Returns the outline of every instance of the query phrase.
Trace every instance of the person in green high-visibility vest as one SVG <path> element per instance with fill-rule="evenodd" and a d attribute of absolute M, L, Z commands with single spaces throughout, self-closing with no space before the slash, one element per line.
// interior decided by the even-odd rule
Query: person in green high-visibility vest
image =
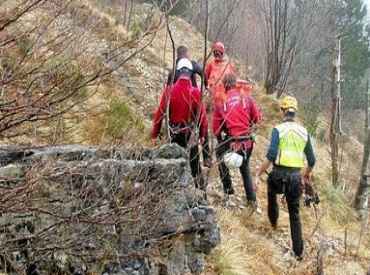
<path fill-rule="evenodd" d="M 292 243 L 293 243 L 293 250 L 297 259 L 301 261 L 303 254 L 303 249 L 302 230 L 299 212 L 299 201 L 303 191 L 303 182 L 310 183 L 311 173 L 316 161 L 310 137 L 306 129 L 295 121 L 296 113 L 298 109 L 298 104 L 296 98 L 286 95 L 280 103 L 280 108 L 283 115 L 283 122 L 272 130 L 271 141 L 266 157 L 266 160 L 257 171 L 256 184 L 258 184 L 260 176 L 273 164 L 272 172 L 268 175 L 268 217 L 273 228 L 276 229 L 279 214 L 279 210 L 277 200 L 277 194 L 284 194 L 287 202 L 289 214 Z M 307 160 L 307 165 L 302 174 L 302 170 L 305 165 L 305 160 Z"/>

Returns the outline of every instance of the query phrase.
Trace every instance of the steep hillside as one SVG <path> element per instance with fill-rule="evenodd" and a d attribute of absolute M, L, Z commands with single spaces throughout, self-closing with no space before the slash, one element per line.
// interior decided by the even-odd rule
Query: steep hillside
<path fill-rule="evenodd" d="M 250 215 L 244 207 L 244 194 L 241 181 L 237 172 L 233 177 L 237 195 L 232 199 L 234 206 L 225 209 L 222 204 L 221 185 L 215 165 L 210 172 L 208 191 L 210 204 L 215 210 L 221 230 L 221 243 L 208 258 L 207 267 L 203 274 L 245 275 L 250 274 L 321 274 L 317 271 L 321 264 L 326 274 L 364 274 L 368 268 L 370 257 L 370 235 L 356 220 L 349 205 L 359 176 L 359 157 L 363 146 L 350 137 L 343 144 L 341 167 L 342 174 L 341 181 L 345 191 L 335 190 L 330 183 L 330 159 L 328 143 L 325 138 L 316 141 L 317 165 L 314 177 L 315 185 L 320 194 L 321 202 L 316 213 L 313 208 L 302 207 L 304 238 L 306 242 L 306 249 L 304 261 L 299 264 L 291 254 L 289 223 L 286 207 L 282 207 L 278 231 L 272 231 L 268 222 L 266 207 L 266 184 L 259 186 L 258 197 L 262 215 Z M 118 68 L 102 82 L 88 88 L 91 93 L 86 103 L 79 105 L 64 115 L 62 119 L 50 123 L 40 122 L 30 128 L 27 134 L 13 139 L 3 139 L 3 143 L 47 144 L 73 143 L 107 145 L 105 144 L 148 145 L 151 115 L 156 105 L 168 70 L 172 65 L 172 47 L 165 27 L 162 23 L 153 37 L 144 38 L 138 43 L 129 44 L 130 38 L 142 34 L 143 15 L 150 11 L 152 7 L 145 5 L 137 6 L 133 17 L 133 27 L 129 32 L 120 24 L 121 16 L 118 6 L 102 6 L 98 0 L 82 0 L 73 3 L 58 21 L 51 29 L 57 34 L 64 30 L 57 28 L 63 26 L 74 26 L 70 30 L 76 36 L 81 35 L 80 45 L 84 45 L 83 59 L 93 67 L 115 68 L 120 62 L 106 55 L 114 46 L 123 41 L 129 42 L 124 47 L 126 57 L 136 48 L 149 43 L 140 53 Z M 264 95 L 262 90 L 256 89 L 253 93 L 264 113 L 264 120 L 258 132 L 257 144 L 252 159 L 251 167 L 254 175 L 257 166 L 263 161 L 271 129 L 280 119 L 277 102 L 274 98 Z M 171 27 L 176 45 L 187 45 L 194 59 L 201 60 L 203 53 L 203 35 L 193 29 L 191 25 L 179 18 L 171 17 Z M 50 16 L 47 10 L 35 12 L 27 18 L 29 25 L 38 18 Z M 155 17 L 159 23 L 161 15 L 156 12 Z"/>

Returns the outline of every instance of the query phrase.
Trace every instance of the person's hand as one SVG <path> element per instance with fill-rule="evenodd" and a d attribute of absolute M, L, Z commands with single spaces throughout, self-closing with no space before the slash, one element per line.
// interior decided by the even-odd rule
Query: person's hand
<path fill-rule="evenodd" d="M 311 185 L 311 172 L 307 167 L 304 172 L 302 176 L 301 185 L 302 190 L 305 190 L 306 188 L 306 184 L 307 186 Z"/>
<path fill-rule="evenodd" d="M 311 171 L 308 169 L 306 169 L 303 174 L 303 181 L 308 184 L 310 184 L 311 180 Z"/>
<path fill-rule="evenodd" d="M 205 142 L 205 138 L 203 137 L 202 136 L 199 140 L 201 145 L 203 145 Z"/>
<path fill-rule="evenodd" d="M 157 139 L 156 138 L 152 138 L 151 141 L 153 146 L 156 146 L 157 144 Z"/>
<path fill-rule="evenodd" d="M 210 158 L 207 159 L 203 161 L 203 165 L 208 168 L 211 168 L 212 164 L 212 162 Z"/>
<path fill-rule="evenodd" d="M 258 189 L 258 187 L 260 183 L 260 177 L 256 175 L 255 180 L 253 186 L 254 191 L 256 192 Z"/>

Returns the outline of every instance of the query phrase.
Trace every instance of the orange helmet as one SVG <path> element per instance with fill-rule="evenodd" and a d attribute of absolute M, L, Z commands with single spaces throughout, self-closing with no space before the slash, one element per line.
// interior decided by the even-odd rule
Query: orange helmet
<path fill-rule="evenodd" d="M 212 47 L 212 50 L 215 51 L 215 50 L 221 52 L 223 55 L 225 51 L 225 47 L 223 43 L 221 42 L 215 42 Z"/>

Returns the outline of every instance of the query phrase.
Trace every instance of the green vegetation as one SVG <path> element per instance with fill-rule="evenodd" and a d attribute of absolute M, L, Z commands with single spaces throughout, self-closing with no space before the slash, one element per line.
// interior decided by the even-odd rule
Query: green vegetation
<path fill-rule="evenodd" d="M 104 116 L 106 121 L 106 134 L 115 139 L 124 137 L 130 129 L 135 129 L 142 133 L 145 128 L 142 118 L 140 118 L 135 114 L 131 111 L 127 104 L 122 100 L 116 97 L 114 97 L 109 104 L 109 107 Z"/>
<path fill-rule="evenodd" d="M 93 113 L 85 125 L 85 138 L 91 143 L 96 144 L 109 142 L 110 143 L 123 143 L 131 141 L 135 143 L 144 141 L 146 136 L 146 128 L 144 122 L 144 118 L 132 110 L 124 99 L 114 96 L 109 101 L 103 111 L 95 115 Z"/>
<path fill-rule="evenodd" d="M 350 203 L 341 189 L 335 187 L 331 184 L 319 184 L 320 188 L 320 192 L 321 200 L 327 205 L 330 217 L 332 218 L 332 220 L 341 225 L 344 225 L 354 220 L 354 214 L 353 210 L 350 205 Z"/>
<path fill-rule="evenodd" d="M 320 124 L 319 117 L 320 114 L 320 110 L 319 106 L 315 104 L 310 103 L 302 106 L 300 110 L 301 115 L 299 116 L 303 118 L 303 123 L 310 135 L 314 137 L 317 137 L 318 133 L 317 131 Z"/>
<path fill-rule="evenodd" d="M 344 73 L 343 92 L 345 106 L 354 109 L 360 108 L 364 106 L 365 98 L 364 87 L 362 84 L 362 80 L 365 76 L 365 74 L 370 65 L 370 58 L 369 41 L 370 29 L 366 22 L 367 9 L 362 0 L 347 0 L 342 2 L 341 9 L 338 9 L 338 20 L 337 24 L 343 41 L 343 69 Z"/>

